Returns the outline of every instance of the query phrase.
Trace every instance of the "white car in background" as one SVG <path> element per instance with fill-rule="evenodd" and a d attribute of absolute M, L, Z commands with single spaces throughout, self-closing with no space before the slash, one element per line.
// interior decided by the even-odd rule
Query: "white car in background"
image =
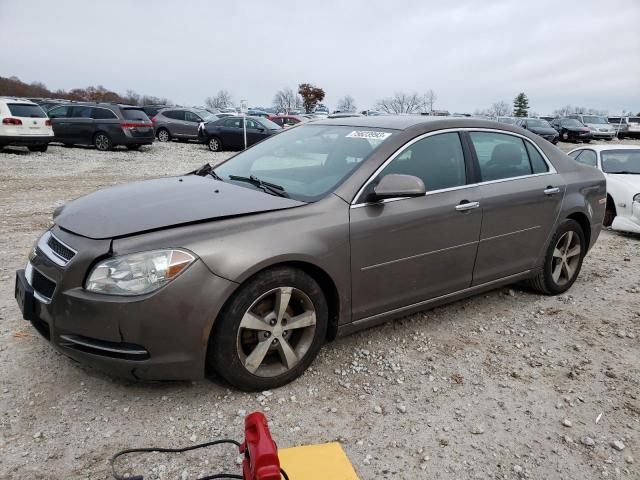
<path fill-rule="evenodd" d="M 26 146 L 32 151 L 45 152 L 49 143 L 54 137 L 51 121 L 39 105 L 29 100 L 9 97 L 0 97 L 0 150 L 4 147 L 9 145 Z"/>
<path fill-rule="evenodd" d="M 609 141 L 613 139 L 616 135 L 616 131 L 615 127 L 611 125 L 606 117 L 597 115 L 579 114 L 568 115 L 568 118 L 573 118 L 578 120 L 586 126 L 591 132 L 594 139 L 603 139 Z"/>
<path fill-rule="evenodd" d="M 607 201 L 604 225 L 620 231 L 640 233 L 640 146 L 628 145 L 595 145 L 579 147 L 569 152 L 570 156 L 580 163 L 600 169 L 606 177 L 607 189 Z"/>

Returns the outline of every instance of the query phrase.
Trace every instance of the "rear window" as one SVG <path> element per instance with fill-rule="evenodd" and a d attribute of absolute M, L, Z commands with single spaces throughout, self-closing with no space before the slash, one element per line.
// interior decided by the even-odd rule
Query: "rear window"
<path fill-rule="evenodd" d="M 11 103 L 7 105 L 11 114 L 16 117 L 46 118 L 45 112 L 38 105 L 24 104 Z"/>
<path fill-rule="evenodd" d="M 114 112 L 108 109 L 104 108 L 94 108 L 92 114 L 92 118 L 95 119 L 116 119 L 117 117 Z"/>
<path fill-rule="evenodd" d="M 640 117 L 629 117 L 628 122 L 633 123 L 640 123 Z"/>
<path fill-rule="evenodd" d="M 149 118 L 143 110 L 137 109 L 122 109 L 122 114 L 125 120 L 137 120 L 146 122 L 150 122 Z"/>
<path fill-rule="evenodd" d="M 266 118 L 262 118 L 258 121 L 266 128 L 272 130 L 280 130 L 281 126 L 274 122 Z"/>

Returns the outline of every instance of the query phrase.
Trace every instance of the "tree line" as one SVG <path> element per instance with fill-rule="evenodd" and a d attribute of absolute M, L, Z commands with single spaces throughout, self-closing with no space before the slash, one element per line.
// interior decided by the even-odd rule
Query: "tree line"
<path fill-rule="evenodd" d="M 101 85 L 82 88 L 75 88 L 68 90 L 59 89 L 54 91 L 48 89 L 44 83 L 35 81 L 29 84 L 22 81 L 17 77 L 13 76 L 8 78 L 4 77 L 0 77 L 0 96 L 43 98 L 52 98 L 76 101 L 111 102 L 135 105 L 148 105 L 153 104 L 168 105 L 172 103 L 169 99 L 165 98 L 148 95 L 141 95 L 132 90 L 127 90 L 126 94 L 123 95 L 107 89 Z"/>

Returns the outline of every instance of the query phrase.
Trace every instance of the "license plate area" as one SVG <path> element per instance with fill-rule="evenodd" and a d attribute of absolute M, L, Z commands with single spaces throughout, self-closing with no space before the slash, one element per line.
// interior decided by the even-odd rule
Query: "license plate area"
<path fill-rule="evenodd" d="M 14 296 L 22 313 L 24 319 L 30 321 L 37 320 L 34 291 L 27 281 L 24 270 L 18 270 L 16 273 Z"/>

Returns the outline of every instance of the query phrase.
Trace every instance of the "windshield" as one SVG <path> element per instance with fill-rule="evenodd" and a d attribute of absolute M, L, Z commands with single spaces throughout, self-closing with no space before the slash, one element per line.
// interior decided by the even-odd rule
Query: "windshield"
<path fill-rule="evenodd" d="M 550 124 L 546 121 L 541 119 L 531 119 L 526 121 L 528 126 L 530 127 L 547 128 L 551 128 Z"/>
<path fill-rule="evenodd" d="M 631 123 L 640 123 L 640 117 L 629 117 L 628 122 Z"/>
<path fill-rule="evenodd" d="M 640 149 L 624 149 L 619 150 L 601 151 L 602 165 L 604 173 L 616 173 L 621 172 L 635 174 L 640 174 Z"/>
<path fill-rule="evenodd" d="M 608 120 L 603 117 L 597 116 L 583 116 L 583 122 L 586 124 L 608 124 Z"/>
<path fill-rule="evenodd" d="M 248 188 L 259 188 L 249 183 L 230 180 L 230 176 L 247 177 L 254 176 L 265 182 L 281 186 L 291 198 L 306 202 L 316 201 L 332 191 L 345 179 L 393 133 L 379 129 L 306 124 L 299 127 L 288 129 L 270 138 L 235 156 L 215 169 L 215 173 L 224 180 Z"/>
<path fill-rule="evenodd" d="M 211 113 L 211 112 L 204 110 L 196 110 L 196 113 L 202 118 L 204 122 L 210 122 L 218 119 L 219 117 L 216 115 Z"/>
<path fill-rule="evenodd" d="M 578 121 L 579 120 L 573 119 L 564 119 L 561 121 L 561 125 L 565 127 L 583 127 L 583 124 Z"/>

